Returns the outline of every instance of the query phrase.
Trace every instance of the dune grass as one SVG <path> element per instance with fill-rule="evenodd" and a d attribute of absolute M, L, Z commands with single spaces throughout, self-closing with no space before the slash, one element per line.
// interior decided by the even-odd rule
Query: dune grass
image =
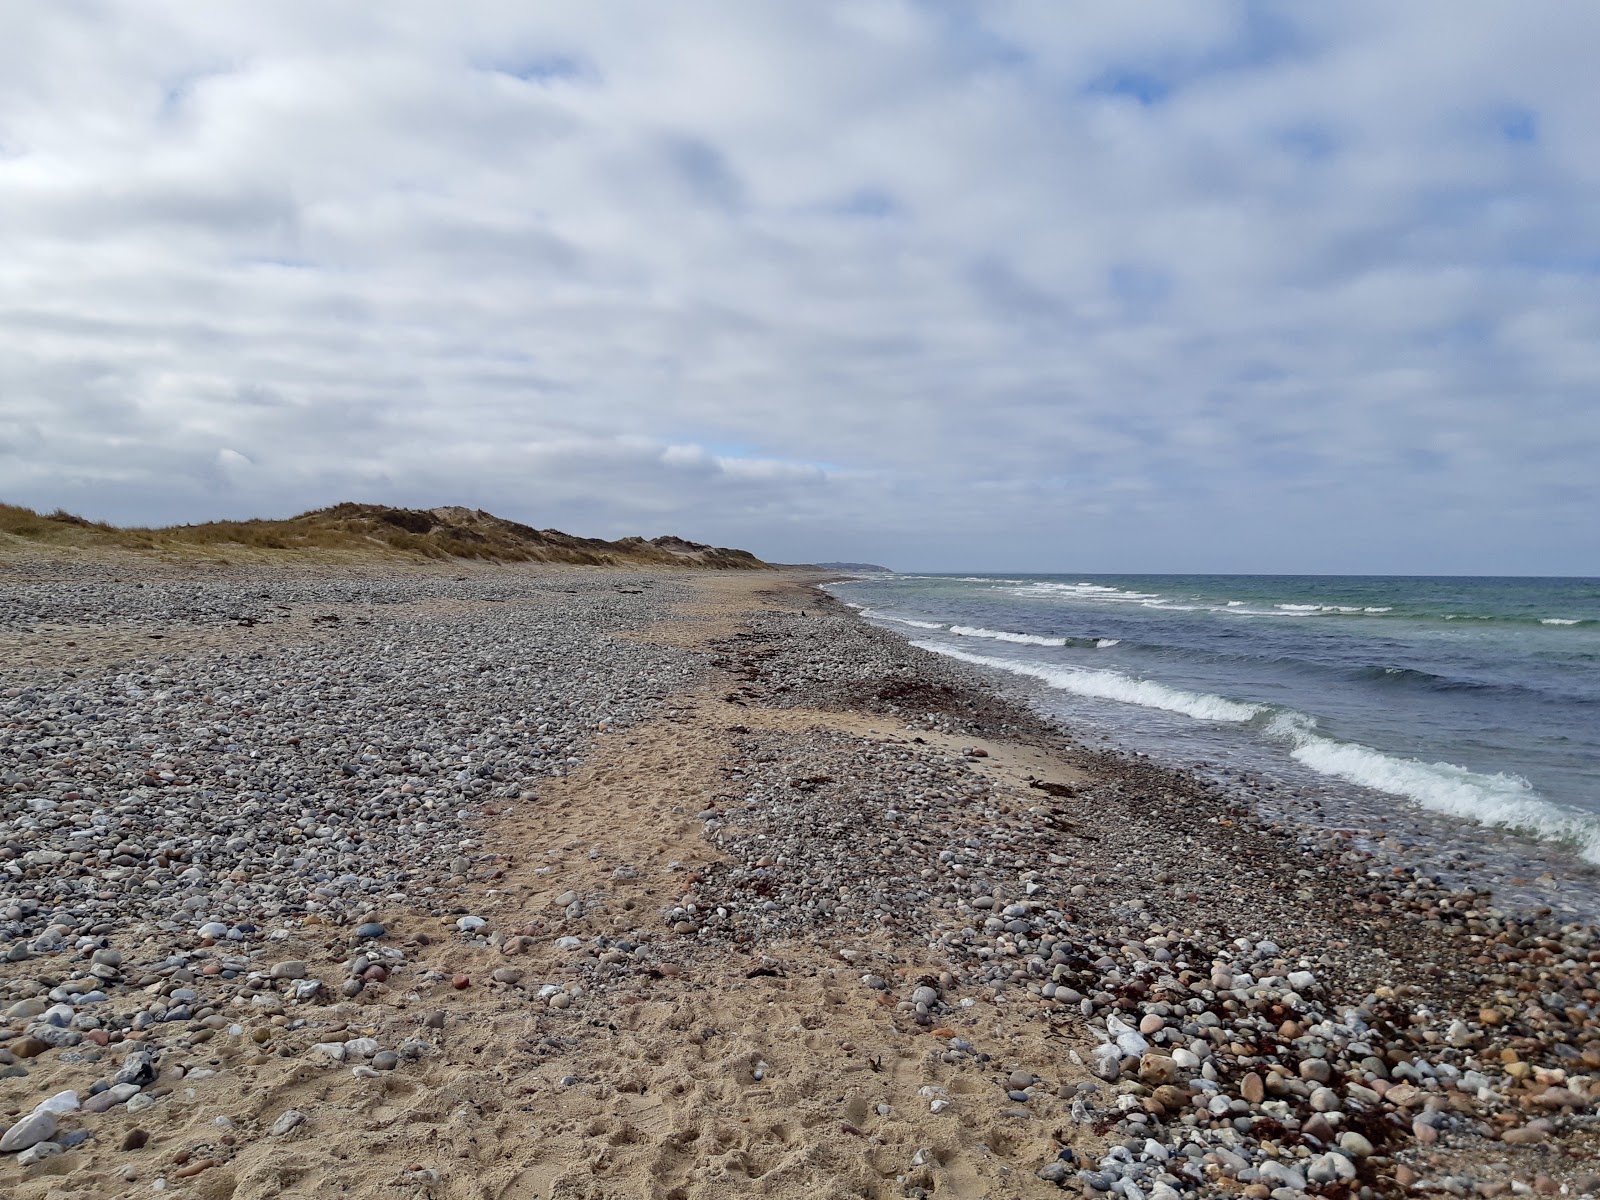
<path fill-rule="evenodd" d="M 539 530 L 477 510 L 454 507 L 424 511 L 348 502 L 282 519 L 250 519 L 153 528 L 118 527 L 59 510 L 44 514 L 22 506 L 0 503 L 0 546 L 8 536 L 20 542 L 66 548 L 114 547 L 173 555 L 227 558 L 241 553 L 250 559 L 337 558 L 396 558 L 420 561 L 557 562 L 591 565 L 628 564 L 756 569 L 768 566 L 746 552 L 702 546 L 685 554 L 681 547 L 695 546 L 675 538 L 628 538 L 613 542 L 579 537 L 556 530 Z"/>

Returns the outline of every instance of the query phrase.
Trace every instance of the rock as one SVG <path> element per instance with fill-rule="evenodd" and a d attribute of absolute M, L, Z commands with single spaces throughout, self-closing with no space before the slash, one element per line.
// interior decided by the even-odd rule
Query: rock
<path fill-rule="evenodd" d="M 460 917 L 456 923 L 457 930 L 463 933 L 472 934 L 486 927 L 488 922 L 480 916 L 471 915 Z"/>
<path fill-rule="evenodd" d="M 307 974 L 307 964 L 300 960 L 288 960 L 273 964 L 269 971 L 270 978 L 277 980 L 303 980 Z"/>
<path fill-rule="evenodd" d="M 199 936 L 206 939 L 215 940 L 225 938 L 228 933 L 228 926 L 219 922 L 209 922 L 199 926 Z"/>
<path fill-rule="evenodd" d="M 64 1147 L 54 1142 L 42 1141 L 33 1145 L 19 1154 L 16 1161 L 19 1166 L 26 1168 L 46 1159 L 63 1153 Z"/>
<path fill-rule="evenodd" d="M 6 1044 L 9 1051 L 18 1059 L 30 1059 L 44 1053 L 52 1047 L 38 1038 L 30 1036 L 24 1036 Z"/>
<path fill-rule="evenodd" d="M 1151 1087 L 1175 1083 L 1179 1077 L 1178 1067 L 1173 1058 L 1151 1051 L 1141 1056 L 1138 1073 L 1141 1081 Z"/>
<path fill-rule="evenodd" d="M 391 1071 L 397 1068 L 399 1060 L 398 1054 L 391 1050 L 382 1050 L 373 1056 L 371 1064 L 376 1071 Z"/>
<path fill-rule="evenodd" d="M 1330 1151 L 1313 1157 L 1307 1164 L 1305 1175 L 1310 1183 L 1325 1184 L 1340 1182 L 1347 1182 L 1356 1178 L 1357 1172 L 1355 1165 L 1350 1159 L 1337 1152 Z"/>
<path fill-rule="evenodd" d="M 1298 1066 L 1298 1070 L 1302 1080 L 1323 1084 L 1328 1083 L 1332 1077 L 1332 1069 L 1330 1065 L 1325 1059 L 1312 1057 L 1301 1060 Z"/>
<path fill-rule="evenodd" d="M 1339 1097 L 1330 1087 L 1319 1087 L 1312 1092 L 1309 1102 L 1313 1110 L 1320 1113 L 1339 1111 L 1342 1107 Z"/>
<path fill-rule="evenodd" d="M 140 1092 L 140 1085 L 131 1083 L 119 1083 L 85 1101 L 83 1107 L 86 1112 L 95 1113 L 102 1113 L 129 1100 Z"/>
<path fill-rule="evenodd" d="M 1124 1056 L 1137 1057 L 1149 1050 L 1149 1043 L 1138 1031 L 1124 1022 L 1113 1013 L 1107 1016 L 1106 1023 L 1108 1033 Z"/>
<path fill-rule="evenodd" d="M 381 922 L 365 922 L 358 926 L 354 934 L 358 939 L 367 940 L 385 937 L 387 932 L 386 928 Z"/>
<path fill-rule="evenodd" d="M 1090 1056 L 1090 1068 L 1095 1075 L 1104 1080 L 1115 1081 L 1120 1077 L 1122 1053 L 1116 1045 L 1109 1043 L 1103 1043 L 1092 1050 Z"/>
<path fill-rule="evenodd" d="M 49 1139 L 54 1135 L 58 1127 L 58 1117 L 54 1112 L 36 1110 L 12 1125 L 0 1139 L 0 1153 L 8 1153 L 22 1150 Z"/>
<path fill-rule="evenodd" d="M 142 1087 L 154 1081 L 157 1074 L 156 1060 L 153 1053 L 146 1051 L 133 1051 L 127 1057 L 113 1078 L 114 1083 L 132 1083 Z"/>
<path fill-rule="evenodd" d="M 1362 1134 L 1355 1130 L 1346 1130 L 1338 1135 L 1338 1144 L 1345 1153 L 1354 1158 L 1365 1158 L 1373 1154 L 1374 1149 L 1370 1141 Z"/>
<path fill-rule="evenodd" d="M 1265 1099 L 1265 1086 L 1262 1077 L 1253 1070 L 1242 1077 L 1239 1087 L 1239 1094 L 1241 1098 L 1251 1105 L 1259 1105 Z"/>
<path fill-rule="evenodd" d="M 939 997 L 938 992 L 930 986 L 922 985 L 913 990 L 911 999 L 914 1004 L 926 1009 L 931 1009 L 938 1003 Z"/>
<path fill-rule="evenodd" d="M 1517 1145 L 1533 1145 L 1546 1141 L 1549 1136 L 1549 1128 L 1543 1122 L 1535 1121 L 1521 1127 L 1506 1130 L 1501 1135 L 1502 1140 L 1508 1144 Z"/>
<path fill-rule="evenodd" d="M 274 1121 L 270 1131 L 273 1136 L 284 1136 L 304 1123 L 307 1118 L 303 1112 L 295 1109 L 289 1109 L 284 1112 Z"/>

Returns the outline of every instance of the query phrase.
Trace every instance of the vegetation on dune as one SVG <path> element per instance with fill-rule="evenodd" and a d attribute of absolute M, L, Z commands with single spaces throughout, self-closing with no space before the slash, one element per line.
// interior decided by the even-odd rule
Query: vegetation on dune
<path fill-rule="evenodd" d="M 747 551 L 709 546 L 669 536 L 649 540 L 631 536 L 614 542 L 576 536 L 552 529 L 541 530 L 479 510 L 455 507 L 420 510 L 347 502 L 284 519 L 255 519 L 153 528 L 123 528 L 89 520 L 60 510 L 45 515 L 24 507 L 0 503 L 0 534 L 35 543 L 89 548 L 99 546 L 170 552 L 236 549 L 261 552 L 270 557 L 298 552 L 440 560 L 472 559 L 496 562 L 555 562 L 594 565 L 632 565 L 691 566 L 728 569 L 763 569 L 769 566 Z"/>

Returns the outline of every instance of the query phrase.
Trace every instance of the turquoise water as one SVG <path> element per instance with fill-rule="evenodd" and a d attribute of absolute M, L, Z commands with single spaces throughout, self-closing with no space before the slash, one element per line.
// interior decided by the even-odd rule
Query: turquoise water
<path fill-rule="evenodd" d="M 1079 728 L 1176 760 L 1225 762 L 1296 779 L 1346 785 L 1367 804 L 1432 813 L 1557 844 L 1600 864 L 1600 579 L 1276 576 L 895 575 L 829 585 L 873 620 L 939 652 L 1038 679 L 1046 684 L 1046 706 Z"/>

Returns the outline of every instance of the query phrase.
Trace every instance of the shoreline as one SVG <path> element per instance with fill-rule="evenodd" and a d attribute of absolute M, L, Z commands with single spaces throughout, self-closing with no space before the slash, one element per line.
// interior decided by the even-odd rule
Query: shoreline
<path fill-rule="evenodd" d="M 0 679 L 6 752 L 27 769 L 6 780 L 6 946 L 30 949 L 0 966 L 0 1125 L 65 1088 L 87 1109 L 116 1091 L 88 1092 L 153 1052 L 104 1112 L 63 1114 L 54 1137 L 91 1136 L 29 1166 L 0 1158 L 0 1180 L 21 1198 L 92 1186 L 96 1195 L 142 1195 L 158 1177 L 180 1193 L 489 1196 L 1045 1196 L 1365 1196 L 1408 1190 L 1596 1192 L 1600 1071 L 1594 931 L 1509 912 L 1368 855 L 1343 833 L 1269 820 L 1202 778 L 1080 745 L 983 672 L 913 647 L 819 591 L 821 574 L 724 575 L 553 567 L 422 573 L 208 571 L 204 605 L 183 582 L 148 590 L 118 563 L 119 583 L 70 564 L 39 585 L 56 603 L 48 654 Z M 163 811 L 229 815 L 252 789 L 257 840 L 234 850 L 220 831 L 160 829 Z M 85 798 L 86 771 L 143 761 Z M 234 715 L 196 732 L 196 713 L 226 703 Z M 7 617 L 8 648 L 39 638 Z"/>
<path fill-rule="evenodd" d="M 1357 830 L 1366 848 L 1410 866 L 1421 866 L 1458 884 L 1492 889 L 1509 907 L 1546 907 L 1586 923 L 1600 921 L 1600 866 L 1586 858 L 1580 847 L 1549 830 L 1504 824 L 1435 808 L 1426 797 L 1382 790 L 1330 770 L 1295 762 L 1278 747 L 1238 737 L 1226 722 L 1206 741 L 1208 722 L 1189 720 L 1177 740 L 1149 730 L 1127 731 L 1118 720 L 1094 720 L 1093 706 L 1105 704 L 1058 687 L 1036 663 L 963 659 L 963 651 L 910 634 L 894 616 L 878 616 L 869 607 L 864 614 L 877 626 L 922 647 L 984 669 L 1015 677 L 1044 711 L 1067 725 L 1082 725 L 1085 739 L 1096 737 L 1129 756 L 1154 760 L 1234 789 L 1257 809 L 1316 826 Z M 1407 766 L 1428 762 L 1437 755 L 1402 758 L 1359 742 L 1329 742 Z M 1199 699 L 1259 709 L 1264 702 L 1210 694 Z M 1562 811 L 1571 822 L 1586 819 L 1580 811 Z M 1493 766 L 1477 765 L 1479 773 L 1493 773 Z"/>

